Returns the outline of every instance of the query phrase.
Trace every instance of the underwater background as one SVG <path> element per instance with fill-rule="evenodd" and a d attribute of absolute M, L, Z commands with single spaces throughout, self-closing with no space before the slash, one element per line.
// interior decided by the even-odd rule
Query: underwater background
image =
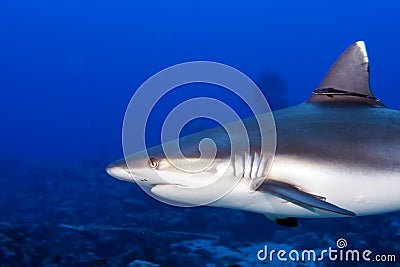
<path fill-rule="evenodd" d="M 305 249 L 321 250 L 335 245 L 337 239 L 345 238 L 350 248 L 371 249 L 375 253 L 400 254 L 400 213 L 341 219 L 299 219 L 299 228 L 285 228 L 274 223 L 261 214 L 207 207 L 177 208 L 157 202 L 135 185 L 115 179 L 106 174 L 105 166 L 112 161 L 122 157 L 121 131 L 124 112 L 134 92 L 144 81 L 157 72 L 174 64 L 196 60 L 216 61 L 235 67 L 253 79 L 265 93 L 273 109 L 299 104 L 310 96 L 337 57 L 352 43 L 359 40 L 365 40 L 371 64 L 371 89 L 390 108 L 400 109 L 400 67 L 400 3 L 396 1 L 124 1 L 35 1 L 1 0 L 0 5 L 0 258 L 0 266 L 232 266 L 338 266 L 336 262 L 286 262 L 262 263 L 257 258 L 257 252 L 267 244 L 270 248 Z M 183 95 L 171 95 L 167 103 L 173 106 L 185 98 L 202 95 L 214 95 L 211 87 L 195 85 Z M 159 125 L 164 118 L 155 116 L 148 140 L 151 145 L 159 143 Z M 187 127 L 187 133 L 209 127 L 212 123 L 202 121 Z M 344 266 L 365 265 L 348 261 Z M 172 106 L 161 106 L 166 113 Z M 392 266 L 396 263 L 382 263 L 381 266 Z"/>

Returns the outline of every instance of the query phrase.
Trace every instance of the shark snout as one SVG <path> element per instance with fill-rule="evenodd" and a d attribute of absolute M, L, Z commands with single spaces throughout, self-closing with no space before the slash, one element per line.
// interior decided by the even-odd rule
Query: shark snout
<path fill-rule="evenodd" d="M 111 176 L 118 179 L 125 180 L 132 180 L 133 178 L 129 171 L 128 167 L 126 163 L 125 159 L 120 159 L 109 164 L 106 168 L 106 172 Z"/>

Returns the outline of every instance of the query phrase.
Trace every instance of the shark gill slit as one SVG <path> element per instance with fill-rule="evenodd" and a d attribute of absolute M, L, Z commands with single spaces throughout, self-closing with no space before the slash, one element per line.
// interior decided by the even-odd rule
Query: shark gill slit
<path fill-rule="evenodd" d="M 244 178 L 252 180 L 258 178 L 265 178 L 265 170 L 268 162 L 268 158 L 265 154 L 254 152 L 256 153 L 249 153 L 245 152 L 244 154 L 235 154 L 234 159 L 234 172 L 236 177 L 240 178 Z"/>

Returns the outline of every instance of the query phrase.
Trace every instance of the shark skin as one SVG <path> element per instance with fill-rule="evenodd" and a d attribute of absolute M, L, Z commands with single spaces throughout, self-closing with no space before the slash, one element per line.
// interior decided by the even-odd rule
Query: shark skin
<path fill-rule="evenodd" d="M 230 208 L 261 213 L 283 226 L 297 226 L 297 218 L 320 218 L 360 216 L 391 212 L 400 210 L 400 111 L 387 108 L 372 93 L 369 86 L 369 65 L 364 43 L 360 41 L 350 46 L 338 59 L 319 86 L 307 101 L 299 105 L 273 112 L 277 138 L 276 153 L 270 168 L 265 167 L 268 159 L 259 154 L 259 140 L 250 138 L 251 150 L 248 154 L 237 151 L 232 159 L 228 152 L 230 148 L 220 128 L 215 128 L 182 138 L 181 142 L 184 155 L 194 159 L 200 157 L 197 148 L 198 141 L 207 136 L 216 142 L 218 149 L 216 161 L 227 165 L 225 176 L 239 178 L 239 182 L 224 196 L 208 204 L 215 207 Z M 212 181 L 218 172 L 214 169 L 205 171 L 194 178 L 186 179 L 185 174 L 167 162 L 160 146 L 148 150 L 151 160 L 142 152 L 114 162 L 107 167 L 107 172 L 115 178 L 138 183 L 158 197 L 182 203 L 194 204 L 202 202 L 201 197 L 195 196 L 188 190 L 182 190 L 182 186 L 195 186 L 206 180 Z M 244 120 L 251 136 L 256 136 L 257 128 L 252 118 Z M 249 190 L 255 178 L 263 178 L 262 184 L 254 190 Z M 169 178 L 167 183 L 158 177 L 155 172 L 161 173 Z M 269 129 L 263 129 L 268 133 Z"/>

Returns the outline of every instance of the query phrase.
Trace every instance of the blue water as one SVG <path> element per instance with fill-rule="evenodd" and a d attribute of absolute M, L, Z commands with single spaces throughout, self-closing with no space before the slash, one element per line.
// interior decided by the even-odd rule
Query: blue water
<path fill-rule="evenodd" d="M 304 249 L 310 248 L 321 249 L 334 244 L 338 238 L 345 237 L 351 246 L 400 255 L 399 213 L 361 218 L 321 220 L 300 220 L 300 227 L 295 229 L 282 228 L 260 215 L 243 212 L 203 207 L 190 209 L 172 207 L 156 202 L 134 185 L 114 179 L 103 171 L 108 163 L 122 156 L 121 131 L 124 112 L 135 90 L 152 75 L 166 67 L 179 63 L 196 60 L 217 61 L 237 68 L 262 86 L 276 85 L 277 92 L 267 93 L 273 110 L 303 102 L 316 87 L 337 57 L 346 47 L 358 40 L 365 40 L 371 64 L 371 89 L 388 107 L 399 109 L 399 83 L 400 4 L 396 1 L 255 1 L 251 2 L 229 1 L 203 1 L 194 3 L 181 1 L 34 1 L 2 0 L 0 4 L 0 139 L 0 266 L 129 266 L 146 266 L 138 260 L 166 266 L 256 266 L 256 251 L 265 243 Z M 212 95 L 213 89 L 196 85 L 188 96 Z M 158 143 L 159 137 L 155 131 L 163 119 L 156 116 L 149 142 Z M 183 96 L 177 93 L 168 104 L 179 101 Z M 326 261 L 317 265 L 336 266 Z M 213 125 L 206 121 L 199 128 Z M 161 105 L 165 112 L 172 106 Z"/>

